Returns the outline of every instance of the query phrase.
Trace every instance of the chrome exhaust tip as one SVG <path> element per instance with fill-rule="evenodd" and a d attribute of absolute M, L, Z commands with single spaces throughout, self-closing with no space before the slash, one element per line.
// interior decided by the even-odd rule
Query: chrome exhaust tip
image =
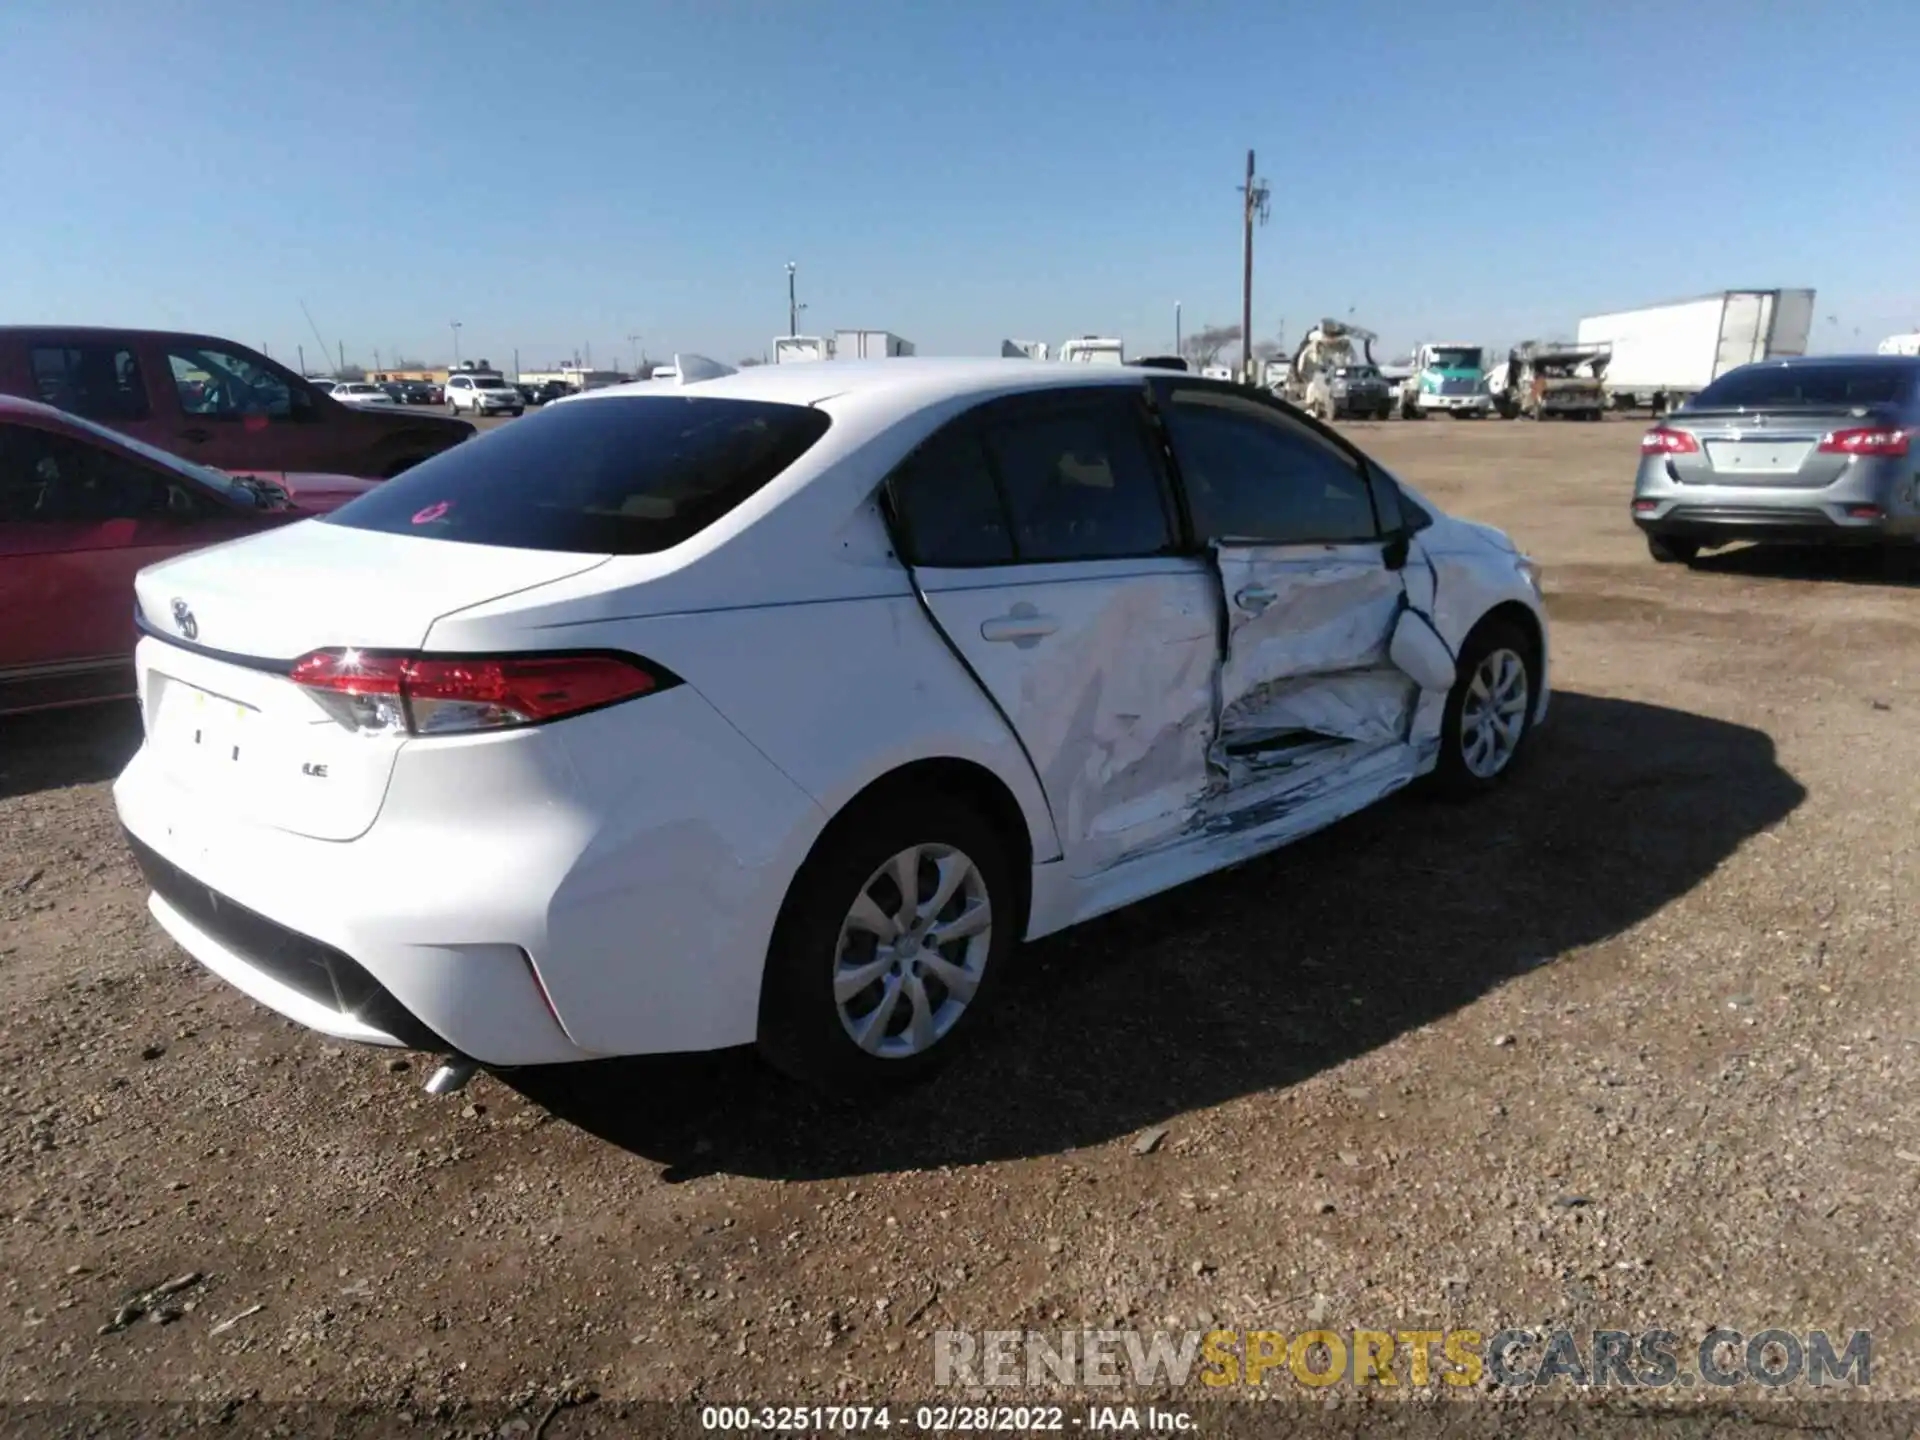
<path fill-rule="evenodd" d="M 444 1096 L 459 1092 L 467 1085 L 478 1071 L 477 1063 L 464 1057 L 450 1056 L 445 1058 L 424 1083 L 424 1092 L 436 1096 Z"/>

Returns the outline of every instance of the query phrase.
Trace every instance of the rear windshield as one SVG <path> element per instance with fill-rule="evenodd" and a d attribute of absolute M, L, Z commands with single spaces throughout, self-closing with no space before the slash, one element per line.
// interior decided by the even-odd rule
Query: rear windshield
<path fill-rule="evenodd" d="M 830 426 L 826 414 L 809 407 L 731 399 L 651 396 L 598 399 L 555 407 L 452 447 L 325 516 L 327 524 L 496 546 L 598 554 L 647 554 L 681 543 L 719 519 L 793 464 Z"/>
<path fill-rule="evenodd" d="M 1735 408 L 1838 407 L 1898 403 L 1906 399 L 1912 380 L 1912 371 L 1906 366 L 1877 364 L 1859 365 L 1838 364 L 1794 365 L 1766 364 L 1735 369 L 1711 383 L 1694 398 L 1689 409 Z"/>

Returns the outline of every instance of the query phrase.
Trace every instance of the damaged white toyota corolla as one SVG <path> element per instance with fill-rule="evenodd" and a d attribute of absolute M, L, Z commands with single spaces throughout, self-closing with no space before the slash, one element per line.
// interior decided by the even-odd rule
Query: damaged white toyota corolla
<path fill-rule="evenodd" d="M 989 1011 L 1015 946 L 1318 830 L 1421 776 L 1470 792 L 1504 776 L 1547 708 L 1547 634 L 1535 567 L 1495 530 L 1447 518 L 1339 437 L 1262 393 L 1169 372 L 1000 361 L 891 360 L 731 370 L 687 356 L 680 377 L 588 394 L 444 453 L 327 516 L 154 566 L 140 575 L 138 673 L 147 738 L 114 792 L 162 926 L 209 969 L 271 1008 L 331 1036 L 442 1052 L 469 1070 L 756 1043 L 786 1071 L 831 1083 L 863 1085 L 922 1072 Z"/>

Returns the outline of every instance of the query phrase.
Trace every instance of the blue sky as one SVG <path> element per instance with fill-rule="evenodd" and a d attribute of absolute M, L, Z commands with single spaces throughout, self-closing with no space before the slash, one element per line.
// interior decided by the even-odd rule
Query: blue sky
<path fill-rule="evenodd" d="M 1420 338 L 1509 339 L 1571 330 L 1579 315 L 1734 286 L 1818 286 L 1816 348 L 1844 349 L 1919 325 L 1920 93 L 1878 58 L 1916 53 L 1920 4 L 1750 0 L 1319 3 L 1099 0 L 832 0 L 230 4 L 7 0 L 0 18 L 0 165 L 10 222 L 0 227 L 0 318 L 209 330 L 314 362 L 318 346 L 299 304 L 351 361 L 446 358 L 459 319 L 462 354 L 533 368 L 590 345 L 596 361 L 689 349 L 728 360 L 761 353 L 786 324 L 785 261 L 798 262 L 803 331 L 855 326 L 896 330 L 928 353 L 994 353 L 1001 338 L 1120 334 L 1137 353 L 1170 345 L 1176 300 L 1188 326 L 1239 320 L 1239 183 L 1249 145 L 1273 188 L 1272 220 L 1256 237 L 1255 336 L 1349 311 L 1397 348 Z"/>

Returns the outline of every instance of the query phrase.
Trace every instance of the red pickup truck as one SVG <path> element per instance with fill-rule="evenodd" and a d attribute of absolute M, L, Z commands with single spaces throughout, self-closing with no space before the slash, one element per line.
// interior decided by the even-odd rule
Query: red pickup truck
<path fill-rule="evenodd" d="M 214 337 L 171 332 L 51 326 L 2 326 L 0 330 L 0 393 L 39 400 L 200 464 L 241 471 L 321 472 L 372 478 L 388 478 L 472 436 L 474 427 L 463 421 L 390 408 L 385 411 L 342 404 L 293 372 L 243 345 Z"/>

